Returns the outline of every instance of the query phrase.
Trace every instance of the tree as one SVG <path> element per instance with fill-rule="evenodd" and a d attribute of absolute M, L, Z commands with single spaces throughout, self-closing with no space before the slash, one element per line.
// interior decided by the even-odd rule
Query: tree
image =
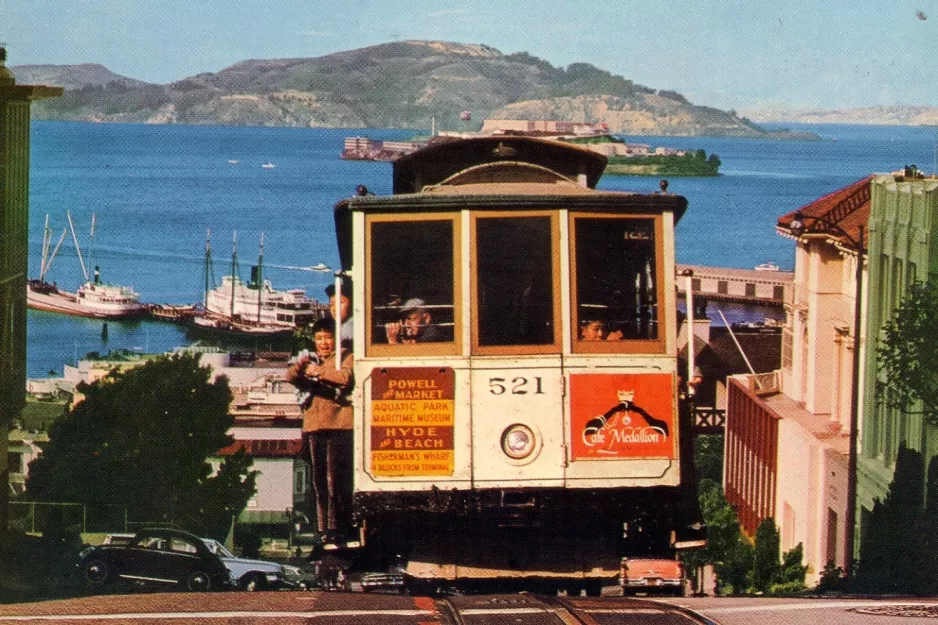
<path fill-rule="evenodd" d="M 938 335 L 938 288 L 932 282 L 911 284 L 893 318 L 884 328 L 884 339 L 878 351 L 878 360 L 884 381 L 880 386 L 880 394 L 889 406 L 908 413 L 919 409 L 928 422 L 938 426 L 938 343 L 933 338 Z"/>
<path fill-rule="evenodd" d="M 924 496 L 924 473 L 921 453 L 910 449 L 903 442 L 898 449 L 893 480 L 884 501 L 876 500 L 865 529 L 855 581 L 856 588 L 865 592 L 899 593 L 918 592 L 922 571 L 916 566 L 921 553 L 919 532 L 922 527 Z M 924 528 L 930 532 L 935 528 Z"/>
<path fill-rule="evenodd" d="M 698 434 L 694 439 L 694 448 L 695 466 L 698 479 L 701 483 L 706 479 L 718 484 L 722 483 L 724 446 L 724 434 Z"/>
<path fill-rule="evenodd" d="M 774 594 L 780 594 L 803 590 L 805 587 L 805 578 L 808 567 L 803 564 L 803 543 L 798 543 L 796 546 L 782 554 L 782 560 L 778 578 L 775 583 L 770 586 L 770 591 Z"/>
<path fill-rule="evenodd" d="M 753 551 L 751 543 L 741 534 L 738 516 L 735 510 L 728 504 L 718 483 L 709 479 L 701 479 L 698 489 L 701 510 L 707 529 L 707 545 L 704 549 L 686 551 L 682 556 L 686 570 L 696 570 L 706 564 L 713 564 L 717 577 L 720 591 L 739 594 L 746 591 L 750 584 Z"/>
<path fill-rule="evenodd" d="M 934 530 L 938 525 L 938 456 L 933 456 L 928 464 L 925 500 L 925 504 L 915 532 L 917 539 L 917 564 L 911 567 L 918 571 L 917 586 L 912 590 L 918 594 L 932 596 L 938 594 L 938 536 Z"/>
<path fill-rule="evenodd" d="M 781 576 L 781 567 L 779 559 L 780 551 L 780 537 L 777 527 L 773 518 L 769 517 L 762 521 L 757 528 L 755 539 L 755 547 L 753 561 L 753 585 L 757 591 L 767 592 L 773 584 L 778 582 Z"/>
<path fill-rule="evenodd" d="M 233 515 L 239 514 L 255 491 L 256 472 L 249 470 L 251 459 L 241 451 L 225 459 L 214 474 L 207 459 L 234 441 L 226 432 L 234 422 L 228 411 L 232 395 L 225 377 L 209 382 L 210 370 L 199 365 L 195 354 L 158 358 L 132 370 L 113 371 L 96 383 L 79 385 L 78 390 L 86 397 L 50 428 L 48 441 L 39 457 L 30 464 L 27 493 L 36 500 L 84 503 L 94 512 L 114 506 L 124 507 L 132 521 L 173 524 L 201 534 L 224 539 Z"/>

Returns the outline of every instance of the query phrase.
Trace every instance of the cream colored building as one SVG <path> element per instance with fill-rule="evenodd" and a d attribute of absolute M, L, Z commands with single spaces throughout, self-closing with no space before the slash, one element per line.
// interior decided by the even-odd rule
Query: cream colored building
<path fill-rule="evenodd" d="M 854 338 L 857 334 L 853 321 L 856 308 L 856 263 L 865 261 L 857 252 L 858 229 L 868 221 L 870 202 L 870 182 L 867 177 L 778 219 L 778 233 L 795 239 L 795 270 L 790 299 L 786 299 L 781 368 L 769 379 L 755 379 L 751 376 L 736 376 L 729 383 L 724 481 L 728 500 L 739 508 L 744 529 L 751 537 L 763 519 L 773 516 L 779 528 L 782 552 L 803 543 L 805 564 L 810 566 L 807 583 L 812 586 L 828 561 L 845 566 L 844 537 L 847 502 L 847 480 Z M 797 212 L 806 228 L 803 233 L 792 227 Z M 860 328 L 860 349 L 864 349 L 864 331 Z"/>

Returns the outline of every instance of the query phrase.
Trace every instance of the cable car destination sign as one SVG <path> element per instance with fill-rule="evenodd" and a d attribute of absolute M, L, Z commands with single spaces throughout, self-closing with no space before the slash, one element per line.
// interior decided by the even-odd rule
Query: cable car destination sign
<path fill-rule="evenodd" d="M 373 371 L 371 378 L 371 471 L 373 475 L 389 477 L 432 476 L 451 476 L 454 471 L 454 431 L 455 419 L 454 396 L 454 371 L 450 368 L 428 367 L 408 367 L 404 368 L 380 368 Z"/>

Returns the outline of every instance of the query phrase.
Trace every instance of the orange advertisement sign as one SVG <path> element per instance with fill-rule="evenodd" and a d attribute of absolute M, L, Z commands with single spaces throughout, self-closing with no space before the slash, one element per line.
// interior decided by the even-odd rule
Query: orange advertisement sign
<path fill-rule="evenodd" d="M 451 476 L 454 471 L 454 432 L 455 418 L 454 395 L 454 374 L 451 368 L 428 367 L 377 368 L 372 372 L 371 423 L 371 467 L 373 475 L 390 477 L 411 476 Z"/>
<path fill-rule="evenodd" d="M 673 375 L 650 373 L 646 374 L 574 374 L 570 375 L 571 429 L 571 460 L 591 460 L 633 458 L 676 458 L 676 402 Z"/>

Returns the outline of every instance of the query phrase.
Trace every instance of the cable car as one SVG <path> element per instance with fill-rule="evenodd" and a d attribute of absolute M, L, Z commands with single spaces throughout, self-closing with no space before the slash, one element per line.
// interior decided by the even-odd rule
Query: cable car
<path fill-rule="evenodd" d="M 335 222 L 343 275 L 350 278 L 354 307 L 354 507 L 364 549 L 379 562 L 402 556 L 408 577 L 433 583 L 507 579 L 550 581 L 594 590 L 617 581 L 623 557 L 701 545 L 703 541 L 694 485 L 689 415 L 678 365 L 674 227 L 687 208 L 686 198 L 665 192 L 635 193 L 596 190 L 607 158 L 584 148 L 555 140 L 505 136 L 442 141 L 401 158 L 393 164 L 393 194 L 379 197 L 362 190 L 335 205 Z"/>

